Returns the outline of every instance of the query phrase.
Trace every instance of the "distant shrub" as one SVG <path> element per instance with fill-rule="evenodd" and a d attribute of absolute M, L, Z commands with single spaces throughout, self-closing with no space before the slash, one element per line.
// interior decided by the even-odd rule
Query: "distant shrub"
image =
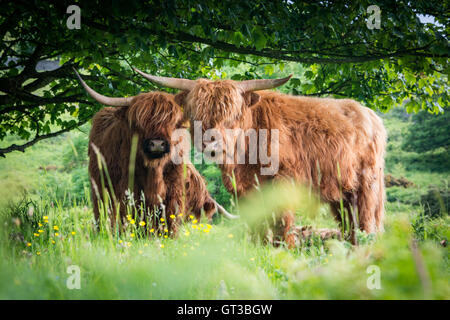
<path fill-rule="evenodd" d="M 426 111 L 422 111 L 412 116 L 412 120 L 413 124 L 408 128 L 408 133 L 403 142 L 402 148 L 407 151 L 413 151 L 421 153 L 442 148 L 448 151 L 450 147 L 450 112 L 445 112 L 442 114 L 435 115 Z"/>
<path fill-rule="evenodd" d="M 74 168 L 79 167 L 86 167 L 88 163 L 88 157 L 87 153 L 88 148 L 89 138 L 88 134 L 82 133 L 76 134 L 71 136 L 73 137 L 68 136 L 68 142 L 64 148 L 63 158 L 64 170 L 69 171 Z"/>
<path fill-rule="evenodd" d="M 212 164 L 204 164 L 195 166 L 200 173 L 206 179 L 207 183 L 207 187 L 208 191 L 213 198 L 219 203 L 226 208 L 230 208 L 231 200 L 232 195 L 228 192 L 223 184 L 222 179 L 221 171 L 216 165 Z"/>
<path fill-rule="evenodd" d="M 421 202 L 424 208 L 424 213 L 429 216 L 433 218 L 441 216 L 448 214 L 448 212 L 450 201 L 450 192 L 448 186 L 439 188 L 435 186 L 430 186 L 427 193 L 421 196 Z"/>
<path fill-rule="evenodd" d="M 417 188 L 410 188 L 404 189 L 406 188 L 395 186 L 397 187 L 391 187 L 386 189 L 386 195 L 387 201 L 392 202 L 400 202 L 405 204 L 414 205 L 419 205 L 420 203 L 420 194 Z"/>
<path fill-rule="evenodd" d="M 80 202 L 86 200 L 86 188 L 89 188 L 88 165 L 88 151 L 89 137 L 88 133 L 90 128 L 87 125 L 82 128 L 83 132 L 77 133 L 68 138 L 68 142 L 64 148 L 63 161 L 64 171 L 70 174 L 70 182 L 66 186 L 66 199 L 71 202 L 75 201 Z"/>

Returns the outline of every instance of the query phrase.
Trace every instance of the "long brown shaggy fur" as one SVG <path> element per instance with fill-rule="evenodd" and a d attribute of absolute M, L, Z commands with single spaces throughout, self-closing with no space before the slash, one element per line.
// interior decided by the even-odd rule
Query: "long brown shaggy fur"
<path fill-rule="evenodd" d="M 92 128 L 90 135 L 89 156 L 89 173 L 91 178 L 92 196 L 95 219 L 99 220 L 99 196 L 102 183 L 95 148 L 97 147 L 105 160 L 114 190 L 114 194 L 120 204 L 120 216 L 123 221 L 126 214 L 125 198 L 128 185 L 130 153 L 133 135 L 137 133 L 138 139 L 135 167 L 134 186 L 133 194 L 136 207 L 138 208 L 145 203 L 146 213 L 142 218 L 155 229 L 162 226 L 159 224 L 161 216 L 156 217 L 156 212 L 165 212 L 168 229 L 171 235 L 175 235 L 177 228 L 181 221 L 191 214 L 199 218 L 203 209 L 209 219 L 215 210 L 215 205 L 208 192 L 204 180 L 191 163 L 186 163 L 186 169 L 184 174 L 183 164 L 175 164 L 171 161 L 169 153 L 158 159 L 149 159 L 142 150 L 141 143 L 144 139 L 163 138 L 170 142 L 170 153 L 178 152 L 181 156 L 186 151 L 181 144 L 171 142 L 171 136 L 174 130 L 182 127 L 183 115 L 181 109 L 175 102 L 172 95 L 160 92 L 151 92 L 137 96 L 131 106 L 117 108 L 105 107 L 94 116 Z M 111 194 L 106 176 L 104 176 L 105 186 Z M 113 223 L 116 212 L 113 207 L 114 214 L 111 220 Z M 171 214 L 176 216 L 175 220 L 170 218 Z M 101 201 L 105 201 L 101 195 Z"/>
<path fill-rule="evenodd" d="M 225 128 L 260 129 L 279 129 L 279 172 L 273 176 L 260 176 L 260 163 L 253 165 L 249 164 L 237 165 L 229 164 L 221 165 L 223 181 L 229 192 L 234 193 L 230 178 L 233 171 L 236 179 L 238 195 L 243 195 L 254 187 L 256 175 L 260 183 L 272 179 L 293 178 L 297 181 L 308 184 L 318 192 L 323 200 L 329 203 L 336 218 L 341 222 L 340 205 L 341 198 L 350 215 L 351 224 L 356 221 L 355 212 L 359 217 L 359 226 L 361 230 L 371 233 L 383 229 L 384 201 L 384 189 L 383 178 L 386 132 L 381 119 L 371 110 L 350 99 L 339 99 L 317 98 L 287 95 L 271 91 L 241 92 L 235 81 L 207 81 L 200 78 L 192 91 L 179 93 L 176 97 L 176 101 L 184 106 L 187 116 L 193 120 L 201 120 L 204 129 L 215 128 L 222 132 Z M 287 213 L 282 219 L 284 240 L 292 245 L 293 239 L 290 235 L 294 222 L 293 214 Z M 352 235 L 353 241 L 355 236 L 354 231 Z"/>

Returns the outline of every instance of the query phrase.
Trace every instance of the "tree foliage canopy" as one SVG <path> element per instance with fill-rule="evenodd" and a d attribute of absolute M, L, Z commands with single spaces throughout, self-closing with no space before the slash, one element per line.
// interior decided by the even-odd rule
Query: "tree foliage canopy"
<path fill-rule="evenodd" d="M 8 135 L 16 135 L 28 141 L 22 145 L 10 145 L 0 150 L 0 156 L 15 150 L 22 150 L 40 140 L 73 129 L 86 122 L 101 106 L 88 98 L 74 76 L 72 67 L 82 70 L 88 83 L 102 94 L 117 96 L 134 95 L 141 91 L 160 89 L 138 77 L 130 67 L 134 66 L 153 74 L 189 78 L 207 77 L 216 78 L 223 76 L 220 72 L 224 67 L 236 71 L 226 76 L 236 79 L 272 77 L 289 73 L 293 64 L 301 64 L 302 74 L 296 74 L 286 87 L 293 94 L 355 98 L 370 107 L 386 111 L 394 105 L 405 102 L 408 112 L 428 109 L 437 112 L 448 106 L 449 41 L 449 3 L 441 0 L 415 1 L 323 1 L 310 3 L 299 1 L 224 1 L 166 0 L 162 1 L 114 0 L 107 5 L 96 1 L 80 1 L 76 4 L 81 8 L 81 29 L 68 29 L 66 22 L 70 15 L 66 10 L 74 1 L 18 1 L 2 4 L 0 27 L 0 141 Z M 366 11 L 370 5 L 378 5 L 381 10 L 381 29 L 369 29 L 366 24 L 371 14 Z M 40 60 L 59 60 L 60 68 L 40 72 L 36 67 Z M 435 19 L 433 23 L 421 23 L 421 18 Z"/>

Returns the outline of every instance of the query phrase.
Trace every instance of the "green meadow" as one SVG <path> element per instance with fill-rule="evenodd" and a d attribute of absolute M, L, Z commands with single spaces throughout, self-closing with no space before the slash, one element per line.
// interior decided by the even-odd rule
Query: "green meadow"
<path fill-rule="evenodd" d="M 57 137 L 39 142 L 22 153 L 14 152 L 0 159 L 0 238 L 0 299 L 450 299 L 450 277 L 448 240 L 450 236 L 448 209 L 450 172 L 448 150 L 419 153 L 405 150 L 405 138 L 414 118 L 395 108 L 390 113 L 382 115 L 389 134 L 385 173 L 412 182 L 408 187 L 394 186 L 387 188 L 385 232 L 376 236 L 358 233 L 358 246 L 354 247 L 347 241 L 335 239 L 321 240 L 318 236 L 304 241 L 295 249 L 267 245 L 255 239 L 245 218 L 286 205 L 297 207 L 297 224 L 317 228 L 338 228 L 326 205 L 313 203 L 304 187 L 259 188 L 252 197 L 238 201 L 224 190 L 217 167 L 205 164 L 197 166 L 207 180 L 210 193 L 230 211 L 241 216 L 240 220 L 228 220 L 216 215 L 211 222 L 191 219 L 183 225 L 177 237 L 173 239 L 148 228 L 135 217 L 129 217 L 125 231 L 120 233 L 105 226 L 97 230 L 94 225 L 87 166 L 87 152 L 89 124 Z M 13 137 L 7 137 L 0 146 L 21 141 Z M 79 271 L 79 287 L 72 276 Z"/>

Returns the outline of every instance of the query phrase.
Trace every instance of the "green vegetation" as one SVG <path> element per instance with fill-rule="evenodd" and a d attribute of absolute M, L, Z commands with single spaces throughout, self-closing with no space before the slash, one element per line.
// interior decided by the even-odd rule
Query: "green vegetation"
<path fill-rule="evenodd" d="M 206 221 L 191 222 L 184 225 L 176 239 L 143 236 L 145 226 L 130 222 L 125 232 L 119 236 L 107 228 L 96 231 L 94 227 L 86 165 L 89 124 L 69 133 L 36 144 L 23 153 L 15 152 L 0 160 L 0 209 L 1 213 L 0 278 L 0 299 L 118 299 L 356 299 L 450 299 L 449 249 L 445 245 L 450 236 L 448 209 L 443 195 L 427 201 L 438 211 L 427 211 L 424 201 L 429 189 L 438 190 L 441 195 L 448 194 L 450 171 L 448 164 L 419 165 L 422 154 L 402 149 L 405 134 L 413 126 L 411 118 L 398 108 L 383 117 L 390 136 L 385 171 L 396 177 L 404 177 L 414 183 L 413 188 L 393 187 L 387 188 L 386 232 L 376 238 L 358 232 L 360 246 L 354 248 L 346 241 L 313 239 L 295 250 L 265 245 L 251 239 L 252 235 L 240 221 L 232 221 L 215 218 L 209 226 Z M 298 204 L 297 216 L 299 224 L 317 227 L 337 227 L 326 206 L 317 206 L 306 198 L 302 189 L 294 188 L 262 189 L 261 200 L 250 199 L 238 205 L 243 217 L 270 210 L 270 206 Z M 234 210 L 234 203 L 220 182 L 220 172 L 213 165 L 200 165 L 199 169 L 209 182 L 209 189 L 219 202 Z M 66 269 L 72 265 L 80 266 L 81 273 L 81 290 L 69 290 L 65 284 L 69 276 Z M 369 289 L 367 284 L 374 272 L 369 266 L 379 266 L 381 289 Z M 9 137 L 2 144 L 20 143 L 18 139 Z"/>

